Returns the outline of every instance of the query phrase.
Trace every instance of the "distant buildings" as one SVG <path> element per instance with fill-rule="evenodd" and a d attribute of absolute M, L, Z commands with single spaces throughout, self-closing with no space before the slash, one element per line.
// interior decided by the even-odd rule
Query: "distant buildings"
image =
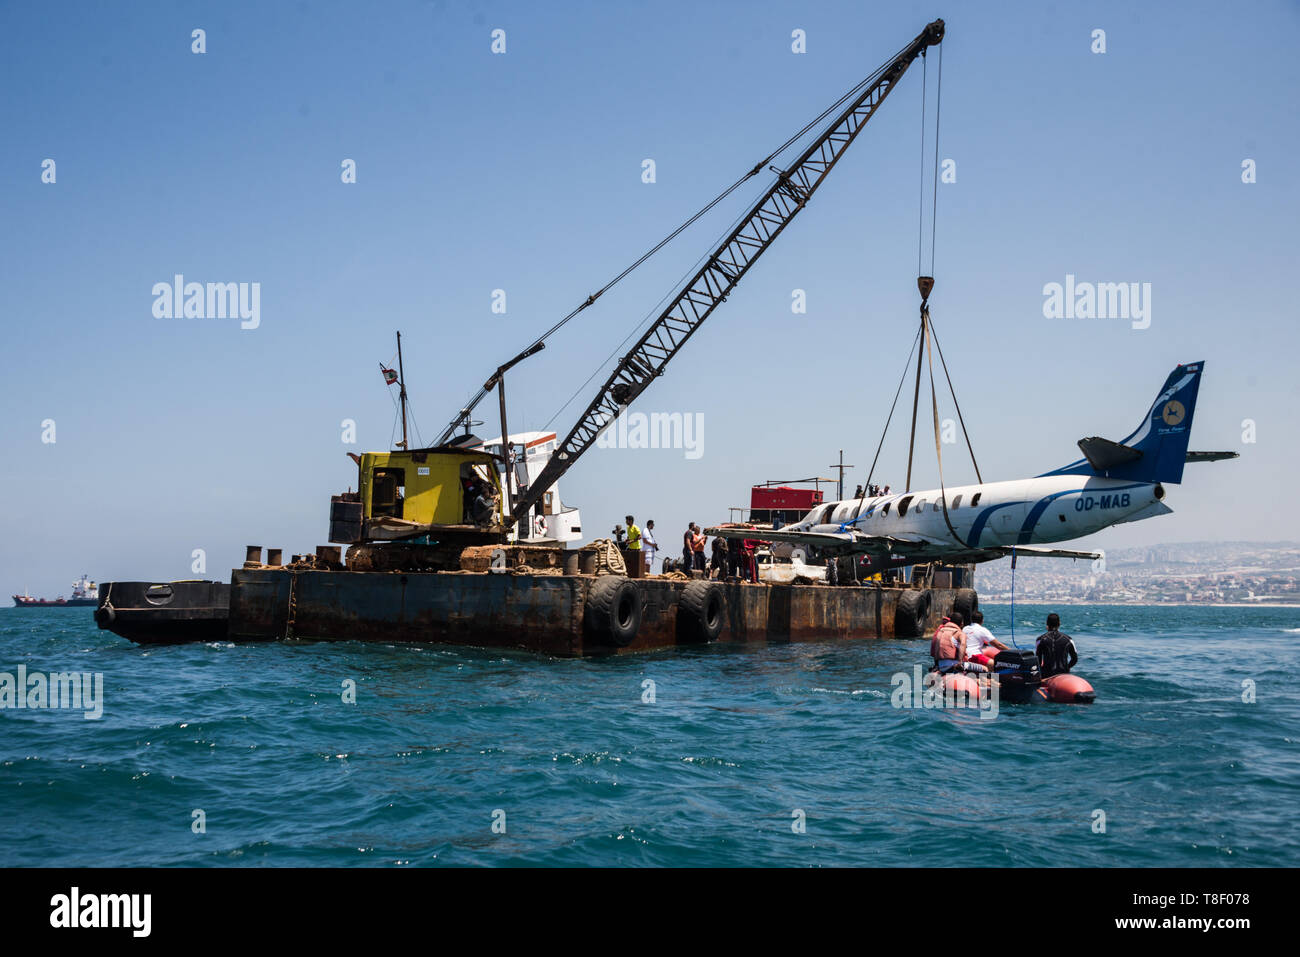
<path fill-rule="evenodd" d="M 1250 604 L 1281 603 L 1300 605 L 1300 543 L 1200 542 L 1171 544 L 1106 552 L 1104 571 L 1096 562 L 1028 558 L 1020 560 L 1015 571 L 1015 599 L 1028 602 L 1076 602 L 1153 604 L 1216 603 Z M 1011 572 L 1009 559 L 981 565 L 976 574 L 976 586 L 983 600 L 1002 601 L 1011 599 Z"/>

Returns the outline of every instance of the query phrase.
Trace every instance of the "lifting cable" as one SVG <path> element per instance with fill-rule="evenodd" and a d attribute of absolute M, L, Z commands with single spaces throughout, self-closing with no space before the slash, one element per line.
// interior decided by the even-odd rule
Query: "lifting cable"
<path fill-rule="evenodd" d="M 978 482 L 983 481 L 949 370 L 929 314 L 928 300 L 934 284 L 933 276 L 937 239 L 937 195 L 939 160 L 938 146 L 941 112 L 942 72 L 942 48 L 937 69 L 935 124 L 931 192 L 931 234 L 930 269 L 925 271 L 924 248 L 924 212 L 926 107 L 928 98 L 928 58 L 923 56 L 923 89 L 922 93 L 920 163 L 921 176 L 918 203 L 918 288 L 922 296 L 920 329 L 905 362 L 903 375 L 878 446 L 858 508 L 859 513 L 871 479 L 911 362 L 912 351 L 917 350 L 917 343 L 923 340 L 922 350 L 916 354 L 916 379 L 909 447 L 908 481 L 906 491 L 910 491 L 912 450 L 915 444 L 916 427 L 923 360 L 927 365 L 931 396 L 933 425 L 940 489 L 940 505 L 949 534 L 963 548 L 968 547 L 951 522 L 943 473 L 941 433 L 933 364 L 933 351 L 938 352 L 945 379 L 952 397 Z"/>
<path fill-rule="evenodd" d="M 937 194 L 939 163 L 939 138 L 941 118 L 942 74 L 942 50 L 940 50 L 937 71 L 935 125 L 932 177 L 931 252 L 929 273 L 922 273 L 920 258 L 921 238 L 918 239 L 918 286 L 923 297 L 920 309 L 932 403 L 933 426 L 940 491 L 940 503 L 946 527 L 955 542 L 963 548 L 967 546 L 951 522 L 943 473 L 941 433 L 933 364 L 932 341 L 940 356 L 941 363 L 958 416 L 978 481 L 983 483 L 949 372 L 931 322 L 928 306 L 929 294 L 933 287 L 934 266 L 937 237 Z M 922 146 L 922 212 L 924 180 L 924 150 Z M 915 440 L 915 407 L 914 403 L 912 445 Z M 918 392 L 920 370 L 918 357 Z M 909 450 L 909 486 L 910 482 L 910 454 Z M 924 142 L 924 121 L 921 138 Z"/>
<path fill-rule="evenodd" d="M 923 266 L 922 251 L 924 231 L 924 193 L 926 110 L 928 98 L 928 57 L 925 50 L 922 54 L 923 68 L 921 122 L 920 127 L 920 182 L 918 196 L 918 251 L 917 276 L 926 275 Z"/>
<path fill-rule="evenodd" d="M 1011 609 L 1010 613 L 1011 623 L 1011 639 L 1013 646 L 1019 650 L 1019 646 L 1015 639 L 1015 575 L 1017 555 L 1016 554 L 1015 546 L 1011 546 Z"/>
<path fill-rule="evenodd" d="M 927 130 L 926 115 L 928 103 L 928 57 L 923 51 L 923 75 L 919 171 L 920 181 L 918 200 L 918 249 L 917 286 L 922 298 L 920 306 L 921 329 L 928 349 L 928 300 L 934 285 L 934 266 L 935 232 L 933 227 L 937 210 L 937 148 L 939 132 L 939 112 L 936 108 L 935 149 L 936 162 L 933 172 L 931 230 L 932 236 L 930 269 L 926 269 L 923 257 L 925 168 L 926 162 L 925 139 Z M 920 392 L 923 352 L 917 352 L 916 374 L 909 440 L 908 459 L 904 491 L 910 493 Z M 941 79 L 941 58 L 935 96 L 940 95 Z"/>
<path fill-rule="evenodd" d="M 939 136 L 941 117 L 942 69 L 943 51 L 940 47 L 937 76 L 933 173 L 932 188 L 932 207 L 931 230 L 932 239 L 930 276 L 934 276 L 935 247 L 937 235 L 937 196 L 939 153 Z"/>

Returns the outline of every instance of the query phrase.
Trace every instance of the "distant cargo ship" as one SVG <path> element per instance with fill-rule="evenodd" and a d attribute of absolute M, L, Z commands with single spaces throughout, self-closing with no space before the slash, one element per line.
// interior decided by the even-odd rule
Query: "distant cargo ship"
<path fill-rule="evenodd" d="M 72 598 L 65 598 L 61 596 L 53 600 L 33 597 L 26 594 L 12 596 L 16 607 L 57 607 L 96 606 L 98 602 L 98 585 L 83 574 L 82 578 L 72 584 Z"/>

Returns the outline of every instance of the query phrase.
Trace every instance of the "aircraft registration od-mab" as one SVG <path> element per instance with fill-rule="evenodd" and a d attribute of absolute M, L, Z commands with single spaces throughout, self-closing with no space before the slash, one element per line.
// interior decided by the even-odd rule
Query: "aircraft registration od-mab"
<path fill-rule="evenodd" d="M 1083 537 L 1114 525 L 1172 513 L 1165 501 L 1167 485 L 1180 484 L 1185 463 L 1235 458 L 1236 452 L 1188 452 L 1190 430 L 1204 362 L 1176 366 L 1139 427 L 1119 443 L 1095 436 L 1078 440 L 1084 457 L 1063 467 L 1031 478 L 844 500 L 818 506 L 798 523 L 775 531 L 721 527 L 707 529 L 705 533 L 730 538 L 754 538 L 812 546 L 825 555 L 863 554 L 873 566 L 890 567 L 935 561 L 976 563 L 998 559 L 1012 554 L 1094 559 L 1101 553 L 1042 547 Z"/>

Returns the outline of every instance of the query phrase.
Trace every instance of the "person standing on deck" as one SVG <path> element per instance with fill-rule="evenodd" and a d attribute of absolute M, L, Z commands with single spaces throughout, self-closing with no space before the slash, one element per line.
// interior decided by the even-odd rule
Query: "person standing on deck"
<path fill-rule="evenodd" d="M 627 539 L 625 549 L 633 554 L 628 556 L 634 565 L 640 561 L 641 557 L 637 553 L 642 552 L 642 535 L 641 530 L 635 523 L 633 515 L 626 515 L 625 519 L 627 526 Z M 642 569 L 638 574 L 644 573 Z"/>
<path fill-rule="evenodd" d="M 705 550 L 707 539 L 696 523 L 692 522 L 691 526 L 694 531 L 691 536 L 690 545 L 693 557 L 693 569 L 701 571 L 706 571 Z"/>
<path fill-rule="evenodd" d="M 710 564 L 709 568 L 711 577 L 722 579 L 726 577 L 727 571 L 728 553 L 729 549 L 727 540 L 720 536 L 716 536 L 713 541 Z"/>
<path fill-rule="evenodd" d="M 691 522 L 684 534 L 683 539 L 683 554 L 682 569 L 688 572 L 694 567 L 693 562 L 693 549 L 692 545 L 694 533 L 696 529 L 695 523 Z"/>
<path fill-rule="evenodd" d="M 641 536 L 645 555 L 645 569 L 647 574 L 651 574 L 653 565 L 658 551 L 658 545 L 654 535 L 654 520 L 647 520 L 646 526 Z"/>
<path fill-rule="evenodd" d="M 759 578 L 756 557 L 756 552 L 761 544 L 758 540 L 744 539 L 742 543 L 742 579 L 755 583 L 759 583 Z"/>

